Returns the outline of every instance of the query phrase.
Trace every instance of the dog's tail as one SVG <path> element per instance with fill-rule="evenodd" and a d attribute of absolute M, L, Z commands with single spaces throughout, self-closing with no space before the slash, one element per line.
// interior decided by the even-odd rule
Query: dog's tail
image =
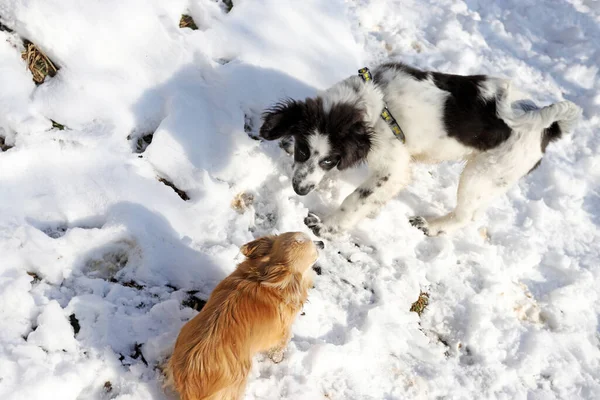
<path fill-rule="evenodd" d="M 537 107 L 534 103 L 528 100 L 511 101 L 510 96 L 510 83 L 505 80 L 505 85 L 499 92 L 496 100 L 498 117 L 502 119 L 508 126 L 514 129 L 522 129 L 534 132 L 542 132 L 542 143 L 548 143 L 560 139 L 562 135 L 571 133 L 582 114 L 582 109 L 575 104 L 569 101 L 561 101 L 542 108 Z"/>

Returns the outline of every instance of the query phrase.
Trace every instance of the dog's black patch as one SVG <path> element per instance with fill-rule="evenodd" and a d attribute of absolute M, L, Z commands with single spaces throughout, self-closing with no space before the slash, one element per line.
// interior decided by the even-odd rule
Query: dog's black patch
<path fill-rule="evenodd" d="M 542 159 L 540 159 L 528 172 L 527 174 L 529 174 L 535 170 L 541 165 Z"/>
<path fill-rule="evenodd" d="M 361 199 L 364 199 L 372 195 L 373 191 L 369 189 L 363 188 L 358 188 L 357 191 Z"/>
<path fill-rule="evenodd" d="M 422 81 L 427 79 L 429 75 L 428 72 L 417 69 L 405 64 L 398 62 L 390 62 L 379 65 L 375 70 L 373 77 L 374 82 L 378 83 L 383 81 L 383 77 L 386 71 L 392 70 L 393 71 L 397 71 L 405 73 L 411 76 L 418 81 Z"/>
<path fill-rule="evenodd" d="M 308 160 L 310 156 L 310 149 L 306 139 L 306 137 L 298 137 L 298 139 L 295 139 L 294 156 L 294 161 L 299 162 L 304 162 Z"/>
<path fill-rule="evenodd" d="M 337 167 L 341 170 L 351 167 L 365 160 L 371 147 L 372 128 L 364 120 L 364 112 L 355 105 L 348 103 L 336 103 L 328 111 L 324 110 L 322 98 L 316 98 L 309 98 L 304 101 L 285 100 L 268 109 L 263 115 L 264 122 L 260 130 L 260 136 L 267 140 L 274 140 L 286 136 L 294 136 L 295 142 L 294 158 L 296 162 L 304 162 L 311 156 L 308 141 L 309 137 L 317 131 L 321 134 L 328 136 L 332 152 L 326 156 L 339 160 Z"/>
<path fill-rule="evenodd" d="M 298 101 L 291 99 L 287 99 L 277 103 L 262 114 L 263 124 L 260 129 L 259 136 L 266 140 L 275 140 L 285 136 L 293 136 L 299 132 L 301 122 L 306 110 L 306 102 Z"/>
<path fill-rule="evenodd" d="M 345 103 L 334 104 L 327 116 L 323 116 L 318 127 L 319 132 L 328 134 L 330 145 L 332 150 L 328 156 L 340 161 L 336 165 L 340 171 L 357 165 L 365 160 L 371 148 L 372 129 L 364 120 L 363 112 L 357 106 Z M 318 107 L 322 110 L 322 105 Z"/>
<path fill-rule="evenodd" d="M 436 86 L 440 89 L 450 93 L 446 100 L 444 111 L 444 122 L 448 135 L 454 138 L 463 144 L 483 151 L 495 148 L 509 138 L 512 131 L 504 121 L 497 116 L 496 98 L 485 100 L 481 95 L 481 86 L 488 78 L 484 75 L 463 76 L 432 72 L 431 75 Z"/>
<path fill-rule="evenodd" d="M 387 175 L 379 178 L 376 184 L 377 188 L 378 187 L 384 186 L 382 185 L 389 180 L 389 175 Z"/>
<path fill-rule="evenodd" d="M 373 78 L 375 83 L 385 84 L 385 72 L 392 70 L 408 74 L 418 81 L 422 81 L 431 77 L 435 85 L 440 89 L 450 93 L 446 101 L 444 112 L 444 124 L 449 136 L 453 137 L 463 144 L 481 150 L 487 150 L 495 147 L 507 140 L 511 133 L 511 129 L 496 115 L 496 99 L 484 100 L 481 96 L 481 86 L 488 78 L 484 75 L 462 76 L 433 72 L 423 71 L 401 63 L 385 63 L 375 69 Z"/>
<path fill-rule="evenodd" d="M 554 122 L 549 127 L 544 130 L 542 134 L 541 147 L 542 152 L 545 152 L 547 147 L 549 143 L 558 140 L 562 137 L 562 131 L 558 122 Z"/>

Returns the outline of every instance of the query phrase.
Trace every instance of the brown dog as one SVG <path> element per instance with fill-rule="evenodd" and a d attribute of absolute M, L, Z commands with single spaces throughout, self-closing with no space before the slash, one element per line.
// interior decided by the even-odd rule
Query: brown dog
<path fill-rule="evenodd" d="M 242 246 L 241 253 L 248 258 L 238 265 L 237 269 L 216 287 L 201 312 L 183 327 L 176 342 L 174 350 L 166 369 L 167 380 L 180 395 L 182 400 L 236 400 L 242 398 L 253 357 L 258 352 L 269 351 L 269 356 L 275 363 L 283 360 L 283 352 L 290 338 L 292 323 L 306 300 L 308 289 L 312 286 L 313 272 L 311 267 L 318 258 L 317 248 L 307 235 L 299 232 L 291 232 L 275 236 L 262 237 Z"/>

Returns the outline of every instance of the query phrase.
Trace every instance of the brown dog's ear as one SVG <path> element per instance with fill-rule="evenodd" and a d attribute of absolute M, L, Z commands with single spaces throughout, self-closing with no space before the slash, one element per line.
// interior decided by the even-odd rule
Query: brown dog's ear
<path fill-rule="evenodd" d="M 265 236 L 245 244 L 240 248 L 241 253 L 248 258 L 258 258 L 263 257 L 269 254 L 272 248 L 274 240 L 274 236 Z"/>

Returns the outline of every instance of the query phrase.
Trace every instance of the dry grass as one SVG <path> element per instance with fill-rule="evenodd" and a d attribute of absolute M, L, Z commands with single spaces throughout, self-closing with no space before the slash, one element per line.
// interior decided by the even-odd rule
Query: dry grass
<path fill-rule="evenodd" d="M 237 194 L 234 198 L 231 203 L 231 207 L 236 211 L 241 214 L 243 214 L 254 202 L 254 196 L 249 193 L 244 192 Z"/>
<path fill-rule="evenodd" d="M 233 2 L 233 0 L 222 0 L 222 3 L 224 6 L 225 11 L 228 13 L 231 11 L 234 5 Z"/>
<path fill-rule="evenodd" d="M 137 138 L 135 152 L 138 153 L 143 153 L 146 149 L 152 142 L 154 133 L 152 132 Z"/>
<path fill-rule="evenodd" d="M 5 143 L 5 138 L 1 136 L 0 137 L 0 152 L 3 152 L 8 150 L 12 148 L 13 146 L 10 145 Z"/>
<path fill-rule="evenodd" d="M 191 290 L 193 291 L 187 291 L 188 297 L 182 301 L 182 305 L 186 307 L 189 307 L 197 311 L 200 312 L 206 303 L 206 301 L 196 296 L 197 292 L 199 291 Z"/>
<path fill-rule="evenodd" d="M 410 312 L 416 312 L 420 317 L 423 312 L 427 306 L 429 301 L 429 294 L 425 292 L 421 292 L 418 299 L 411 305 Z"/>
<path fill-rule="evenodd" d="M 183 200 L 186 201 L 190 200 L 190 199 L 186 192 L 177 188 L 173 183 L 164 178 L 158 177 L 158 181 L 169 187 L 174 190 L 179 197 Z"/>
<path fill-rule="evenodd" d="M 49 120 L 52 122 L 52 128 L 60 130 L 65 130 L 65 126 L 64 125 L 57 122 L 53 120 Z"/>
<path fill-rule="evenodd" d="M 2 23 L 0 20 L 0 31 L 5 31 L 11 33 L 14 31 L 5 25 L 3 24 Z M 1 17 L 0 19 L 1 20 Z"/>
<path fill-rule="evenodd" d="M 56 75 L 58 69 L 54 63 L 34 44 L 25 40 L 24 43 L 25 49 L 22 53 L 22 57 L 27 63 L 28 67 L 33 75 L 33 79 L 36 84 L 40 84 L 44 82 L 45 78 L 48 76 L 52 77 Z"/>
<path fill-rule="evenodd" d="M 27 272 L 27 274 L 33 278 L 33 281 L 31 283 L 34 285 L 42 281 L 41 277 L 36 273 L 34 272 Z"/>
<path fill-rule="evenodd" d="M 27 65 L 33 76 L 34 82 L 39 85 L 44 82 L 47 76 L 54 77 L 60 68 L 56 64 L 33 43 L 26 39 L 23 39 L 23 45 L 25 49 L 21 53 L 22 59 L 26 61 Z M 14 31 L 0 22 L 0 31 L 5 31 L 11 33 Z"/>
<path fill-rule="evenodd" d="M 80 324 L 78 319 L 77 319 L 75 314 L 71 314 L 69 317 L 69 321 L 72 327 L 73 327 L 75 337 L 78 334 L 81 328 Z"/>
<path fill-rule="evenodd" d="M 139 359 L 148 367 L 148 363 L 143 354 L 142 347 L 144 345 L 136 342 L 134 346 L 133 352 L 131 353 L 130 357 L 134 359 Z"/>
<path fill-rule="evenodd" d="M 114 278 L 108 279 L 110 280 L 108 281 L 112 283 L 117 283 L 122 285 L 123 286 L 133 288 L 138 290 L 142 290 L 144 287 L 144 286 L 139 284 L 136 282 L 132 280 L 127 281 L 125 282 L 121 282 Z"/>
<path fill-rule="evenodd" d="M 184 13 L 181 17 L 179 25 L 180 28 L 189 28 L 193 30 L 197 30 L 198 28 L 195 22 L 191 16 Z"/>

